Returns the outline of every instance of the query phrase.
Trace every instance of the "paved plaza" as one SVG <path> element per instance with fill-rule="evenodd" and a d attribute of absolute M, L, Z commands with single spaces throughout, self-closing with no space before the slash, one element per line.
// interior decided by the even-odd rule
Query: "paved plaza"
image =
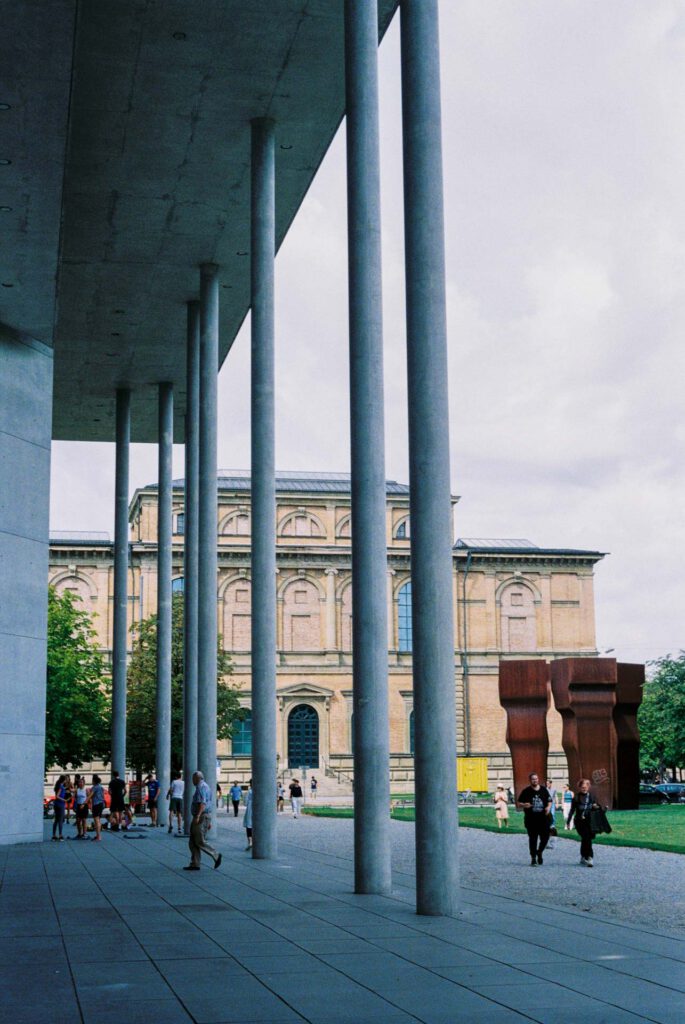
<path fill-rule="evenodd" d="M 289 1024 L 303 1020 L 315 1024 L 396 1024 L 419 1021 L 428 1024 L 494 1024 L 533 1021 L 552 1024 L 637 1024 L 642 1021 L 679 1024 L 685 1019 L 685 947 L 681 933 L 603 919 L 591 913 L 542 905 L 535 897 L 538 872 L 530 870 L 530 896 L 525 902 L 468 885 L 459 919 L 418 917 L 414 912 L 413 877 L 409 871 L 396 871 L 393 898 L 354 896 L 347 840 L 333 856 L 315 837 L 327 828 L 325 822 L 285 817 L 279 821 L 281 857 L 277 862 L 255 862 L 244 850 L 244 829 L 222 814 L 219 831 L 223 862 L 219 871 L 182 872 L 188 859 L 186 841 L 143 828 L 138 839 L 106 834 L 101 844 L 70 842 L 0 848 L 0 940 L 2 981 L 0 1019 L 17 1024 L 110 1024 L 181 1024 Z M 331 822 L 333 836 L 352 829 L 352 822 Z M 479 835 L 470 831 L 468 843 L 475 850 Z M 667 884 L 663 887 L 664 905 L 671 902 Z"/>

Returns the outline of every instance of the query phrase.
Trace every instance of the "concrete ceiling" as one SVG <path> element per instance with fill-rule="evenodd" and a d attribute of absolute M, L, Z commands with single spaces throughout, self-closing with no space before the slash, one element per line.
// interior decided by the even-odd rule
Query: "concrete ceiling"
<path fill-rule="evenodd" d="M 9 243 L 0 253 L 0 286 L 0 321 L 55 346 L 54 438 L 76 440 L 113 440 L 115 387 L 132 387 L 132 440 L 156 441 L 156 383 L 171 380 L 176 390 L 175 437 L 181 441 L 185 396 L 185 302 L 198 294 L 198 264 L 207 261 L 220 264 L 220 358 L 222 363 L 249 308 L 249 213 L 250 119 L 268 115 L 277 121 L 277 244 L 282 241 L 344 114 L 343 0 L 179 0 L 50 0 L 17 0 L 1 4 L 12 30 L 1 33 L 2 101 L 12 108 L 0 111 L 0 157 L 13 159 L 10 165 L 0 164 L 0 204 L 13 207 L 0 213 L 0 229 Z M 381 35 L 386 30 L 398 0 L 379 0 Z"/>

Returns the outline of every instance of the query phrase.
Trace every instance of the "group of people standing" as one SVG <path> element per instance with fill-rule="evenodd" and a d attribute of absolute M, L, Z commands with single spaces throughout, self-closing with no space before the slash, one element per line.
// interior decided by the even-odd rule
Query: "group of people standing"
<path fill-rule="evenodd" d="M 61 774 L 54 785 L 54 795 L 51 801 L 53 812 L 52 841 L 64 841 L 64 824 L 69 822 L 71 811 L 74 811 L 77 833 L 74 839 L 87 840 L 88 820 L 92 815 L 94 841 L 100 841 L 103 827 L 116 831 L 130 829 L 135 823 L 135 807 L 143 803 L 143 786 L 148 790 L 145 802 L 150 816 L 150 825 L 156 827 L 158 823 L 158 804 L 161 786 L 153 773 L 148 776 L 142 785 L 138 780 L 127 784 L 114 769 L 106 790 L 109 798 L 109 819 L 105 820 L 104 815 L 108 802 L 102 779 L 98 774 L 94 774 L 89 787 L 85 775 L 75 774 L 73 784 L 69 774 Z M 178 823 L 178 832 L 182 835 L 182 818 L 183 784 L 181 773 L 177 771 L 167 794 L 170 804 L 169 832 L 172 832 L 172 819 L 175 813 Z"/>
<path fill-rule="evenodd" d="M 87 788 L 85 776 L 76 775 L 73 787 L 69 775 L 60 775 L 54 787 L 53 841 L 63 841 L 63 825 L 70 809 L 74 806 L 77 829 L 77 839 L 87 839 L 88 816 L 92 813 L 95 835 L 91 838 L 101 842 L 102 819 L 106 804 L 105 790 L 99 775 L 93 775 L 91 787 Z M 212 829 L 212 793 L 201 772 L 197 771 L 192 777 L 195 788 L 192 799 L 189 844 L 191 860 L 184 870 L 200 870 L 202 852 L 211 858 L 215 869 L 221 865 L 222 856 L 208 841 L 208 834 Z M 142 795 L 142 785 L 138 782 L 126 783 L 115 769 L 108 786 L 110 808 L 109 827 L 114 830 L 127 829 L 134 821 L 134 810 L 130 800 L 135 796 L 139 801 Z M 184 783 L 181 771 L 176 771 L 166 794 L 169 804 L 168 832 L 172 833 L 174 816 L 177 823 L 177 835 L 183 835 L 183 815 Z M 247 841 L 246 850 L 252 849 L 252 779 L 246 791 L 236 781 L 230 789 L 229 794 L 235 817 L 238 816 L 240 803 L 244 796 L 245 812 L 243 820 Z M 150 828 L 158 825 L 158 806 L 161 788 L 154 774 L 149 774 L 144 784 L 147 788 L 147 805 L 150 816 Z M 289 787 L 292 810 L 295 818 L 299 815 L 304 794 L 299 780 L 294 778 Z M 283 810 L 285 790 L 281 782 L 277 784 L 277 810 Z M 316 795 L 317 780 L 312 777 L 311 786 L 312 797 Z M 216 807 L 220 807 L 221 791 L 217 783 Z"/>

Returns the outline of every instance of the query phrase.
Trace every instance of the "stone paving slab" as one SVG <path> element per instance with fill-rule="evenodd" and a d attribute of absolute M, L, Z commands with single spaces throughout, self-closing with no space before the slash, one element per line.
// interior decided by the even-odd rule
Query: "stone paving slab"
<path fill-rule="evenodd" d="M 243 830 L 221 823 L 217 843 L 225 856 L 221 869 L 186 874 L 187 846 L 158 829 L 133 844 L 120 835 L 105 835 L 102 844 L 62 843 L 0 849 L 0 983 L 2 1018 L 17 1024 L 261 1024 L 509 1024 L 532 1021 L 542 1024 L 682 1024 L 685 1020 L 685 947 L 674 936 L 569 910 L 558 910 L 470 889 L 462 890 L 462 909 L 455 919 L 417 917 L 413 910 L 413 877 L 396 871 L 393 897 L 356 896 L 352 891 L 352 862 L 299 846 L 293 832 L 284 832 L 278 862 L 255 862 L 243 851 Z"/>

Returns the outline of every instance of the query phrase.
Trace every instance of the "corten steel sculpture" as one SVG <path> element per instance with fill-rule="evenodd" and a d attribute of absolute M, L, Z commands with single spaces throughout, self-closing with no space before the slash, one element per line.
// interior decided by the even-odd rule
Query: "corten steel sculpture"
<path fill-rule="evenodd" d="M 614 808 L 623 810 L 639 808 L 639 731 L 637 721 L 637 713 L 642 699 L 645 676 L 645 665 L 617 663 L 616 703 L 613 716 L 617 739 L 616 756 L 617 767 L 614 794 Z"/>
<path fill-rule="evenodd" d="M 499 688 L 500 702 L 507 714 L 507 724 L 506 741 L 511 753 L 514 781 L 514 790 L 517 796 L 528 783 L 528 777 L 531 772 L 537 772 L 541 780 L 547 779 L 547 758 L 549 745 L 546 718 L 550 703 L 549 680 L 549 665 L 544 661 L 522 660 L 518 661 L 501 661 L 499 667 Z"/>
<path fill-rule="evenodd" d="M 562 744 L 567 757 L 572 788 L 580 777 L 590 778 L 594 793 L 601 804 L 610 808 L 614 807 L 617 784 L 617 738 L 614 716 L 617 699 L 617 669 L 615 660 L 603 658 L 569 658 L 551 662 L 551 682 L 555 705 L 563 720 Z"/>

